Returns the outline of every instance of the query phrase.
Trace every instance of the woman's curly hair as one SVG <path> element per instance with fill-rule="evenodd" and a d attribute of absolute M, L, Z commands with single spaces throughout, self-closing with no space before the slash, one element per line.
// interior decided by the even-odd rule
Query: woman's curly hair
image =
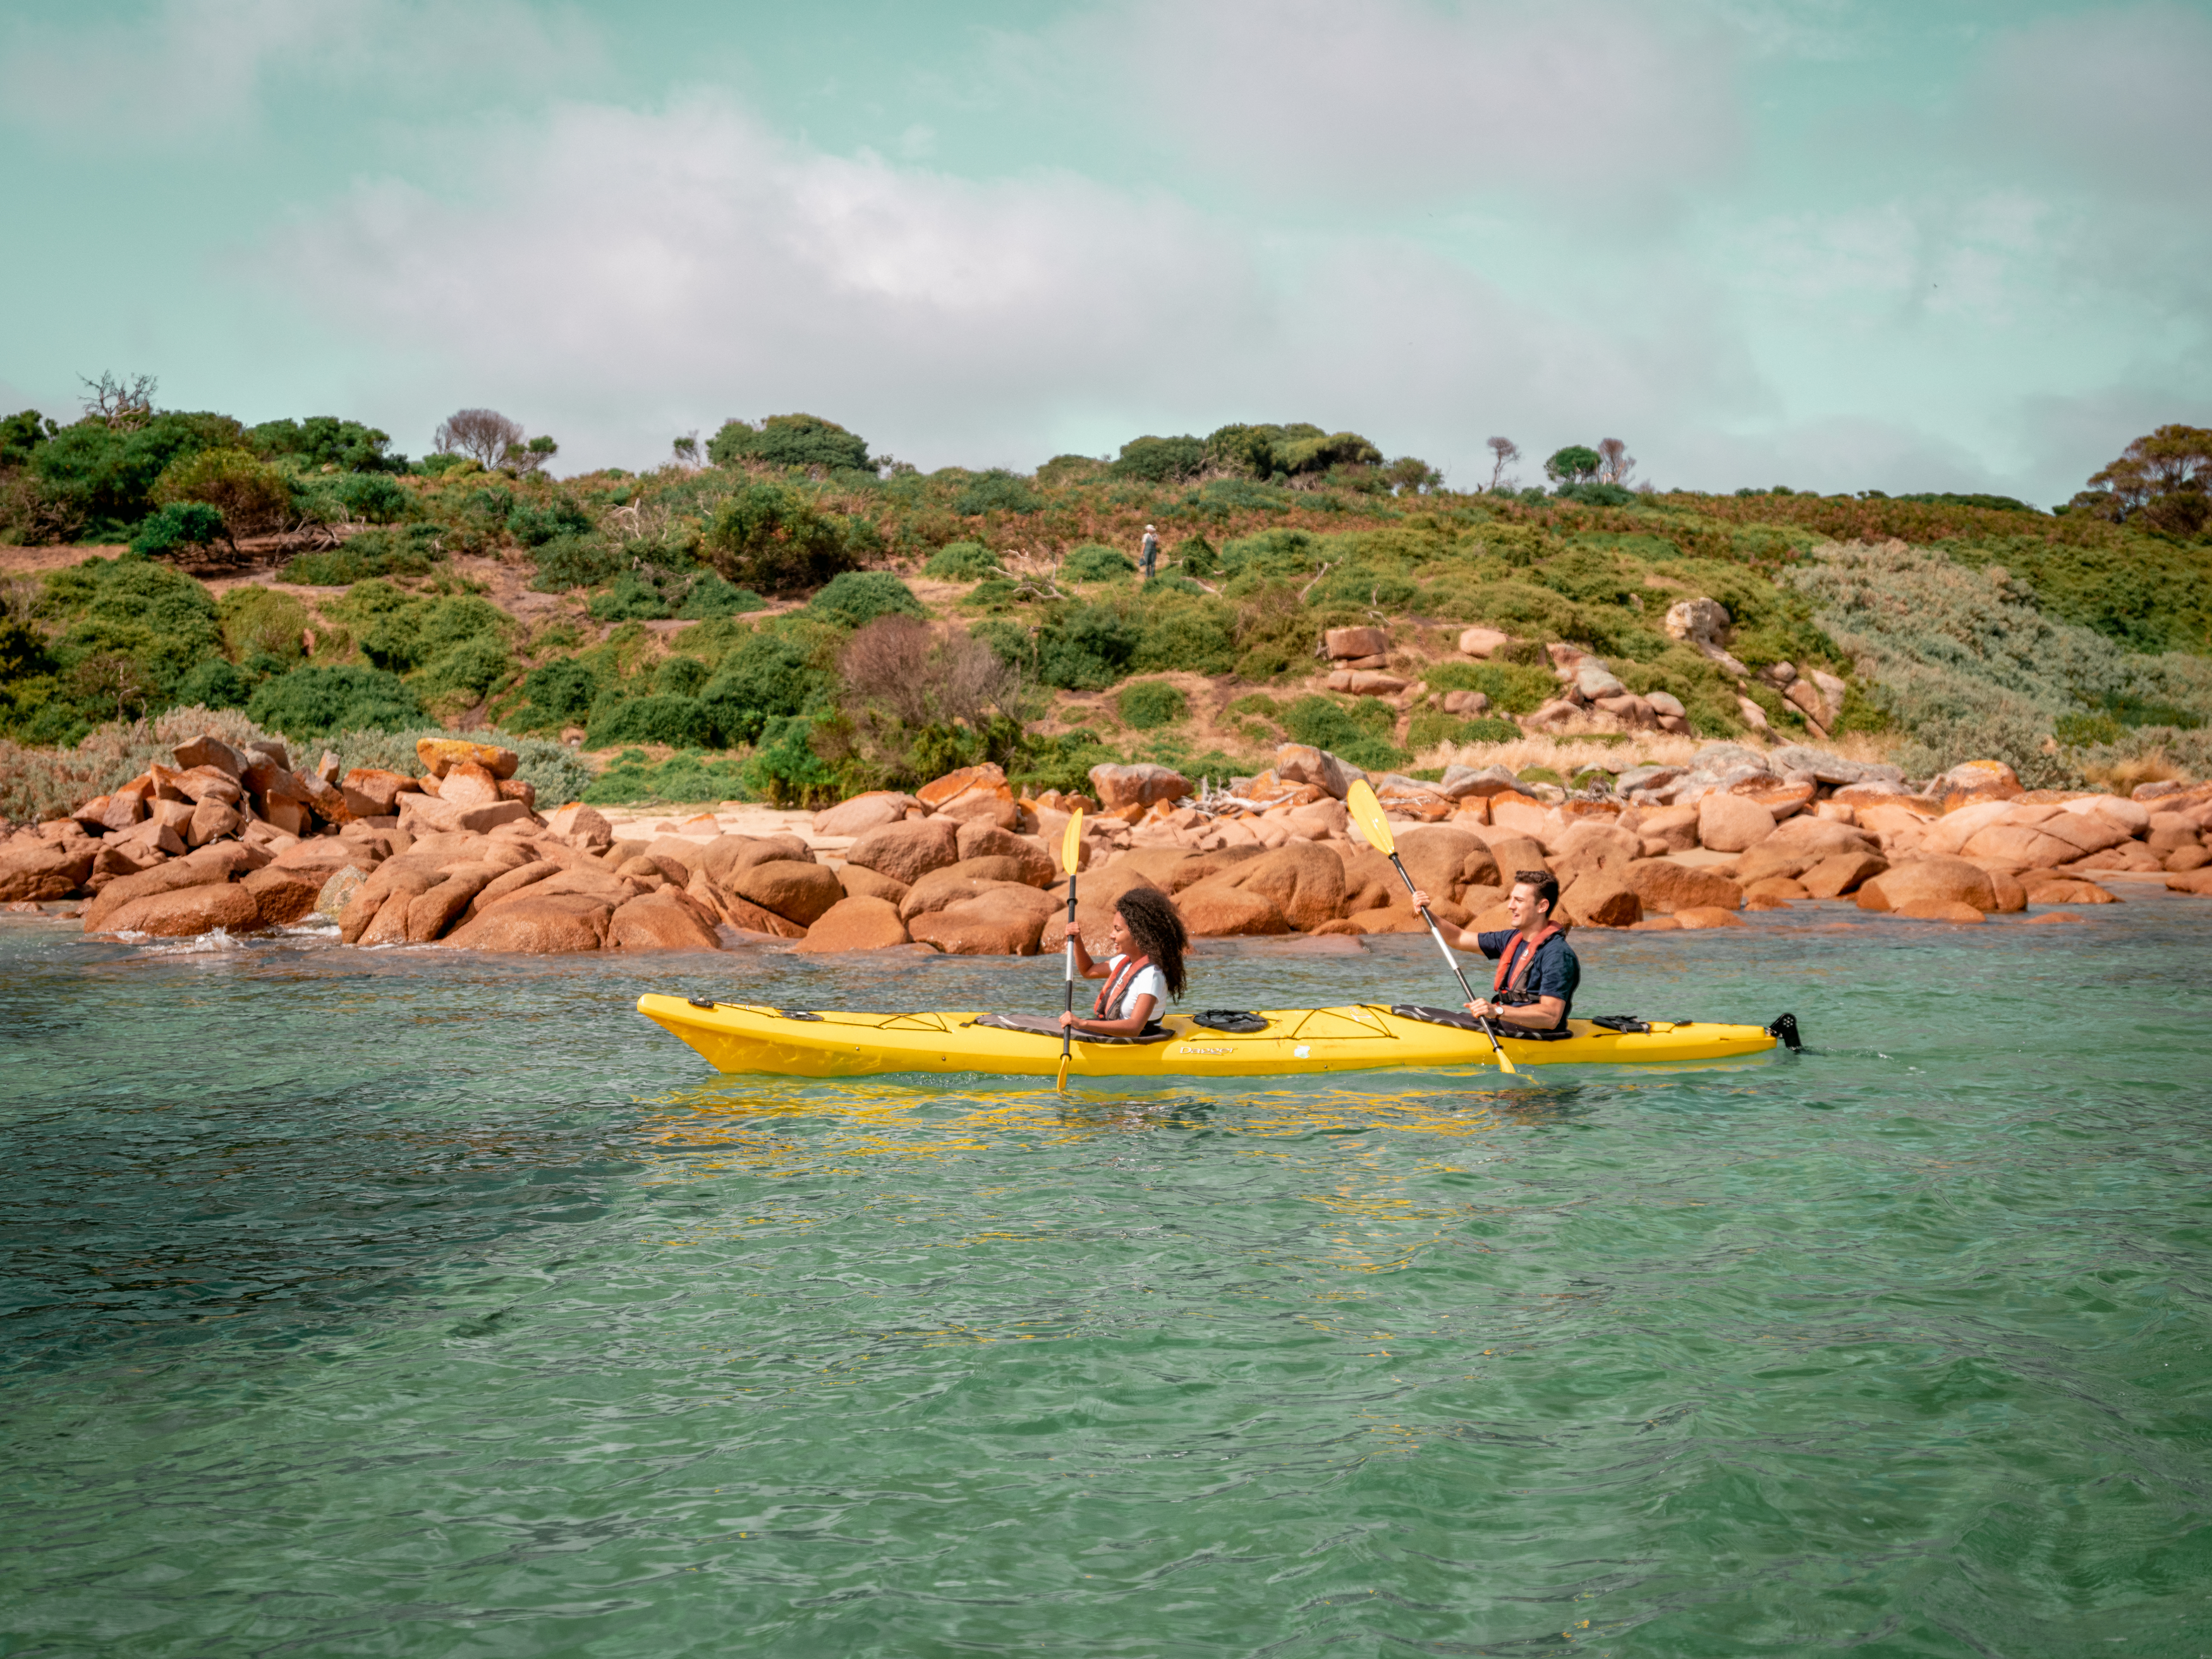
<path fill-rule="evenodd" d="M 1164 975 L 1171 996 L 1179 1000 L 1186 988 L 1183 957 L 1188 945 L 1188 933 L 1174 903 L 1166 894 L 1152 888 L 1133 888 L 1116 901 L 1115 910 L 1126 924 L 1138 951 L 1148 957 Z"/>

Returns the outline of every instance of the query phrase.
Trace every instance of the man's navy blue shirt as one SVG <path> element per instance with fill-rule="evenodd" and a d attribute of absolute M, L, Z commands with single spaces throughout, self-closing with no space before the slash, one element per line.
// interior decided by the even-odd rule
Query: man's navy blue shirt
<path fill-rule="evenodd" d="M 1573 996 L 1579 981 L 1579 963 L 1564 933 L 1554 935 L 1535 949 L 1534 960 L 1522 976 L 1520 989 L 1538 997 L 1554 996 L 1563 1000 L 1562 1023 L 1571 1015 Z M 1478 933 L 1478 946 L 1486 957 L 1498 959 L 1517 935 L 1513 929 Z"/>

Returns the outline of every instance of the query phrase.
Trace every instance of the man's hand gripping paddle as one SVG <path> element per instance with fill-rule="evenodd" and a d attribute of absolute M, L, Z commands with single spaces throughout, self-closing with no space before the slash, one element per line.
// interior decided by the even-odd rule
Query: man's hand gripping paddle
<path fill-rule="evenodd" d="M 1352 783 L 1346 802 L 1351 816 L 1370 846 L 1388 857 L 1402 878 L 1410 894 L 1419 890 L 1396 852 L 1395 839 L 1380 804 L 1371 787 L 1363 779 Z M 1454 953 L 1443 939 L 1433 916 L 1425 906 L 1419 913 L 1470 1004 L 1477 1000 Z M 1491 1042 L 1502 1072 L 1517 1075 L 1489 1020 L 1477 1022 Z"/>
<path fill-rule="evenodd" d="M 1077 872 L 1079 857 L 1083 814 L 1079 806 L 1073 811 L 1067 823 L 1061 848 L 1061 862 L 1068 875 L 1067 922 L 1072 925 L 1076 920 L 1077 897 Z M 1066 1012 L 1072 1014 L 1076 975 L 1074 940 L 1071 936 L 1065 945 Z M 1072 1025 L 1063 1026 L 1063 1047 L 1055 1087 L 1063 1093 L 1066 1089 L 1071 1060 Z"/>

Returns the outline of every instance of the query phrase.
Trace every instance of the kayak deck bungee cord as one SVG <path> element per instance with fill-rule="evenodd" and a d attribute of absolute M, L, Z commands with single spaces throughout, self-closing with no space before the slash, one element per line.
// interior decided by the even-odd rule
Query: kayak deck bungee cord
<path fill-rule="evenodd" d="M 872 1012 L 780 1008 L 647 994 L 636 1004 L 640 1012 L 692 1047 L 719 1071 L 833 1079 L 904 1073 L 1054 1077 L 1060 1070 L 1063 1036 L 1055 1019 L 1008 1018 L 977 1012 Z M 1462 1011 L 1376 1003 L 1307 1010 L 1220 1011 L 1166 1017 L 1158 1036 L 1131 1039 L 1074 1036 L 1069 1067 L 1075 1077 L 1200 1079 L 1409 1068 L 1498 1067 L 1492 1036 Z M 1735 1058 L 1799 1045 L 1795 1018 L 1785 1013 L 1771 1026 L 1608 1018 L 1570 1020 L 1564 1033 L 1516 1035 L 1509 1025 L 1496 1028 L 1513 1066 L 1655 1064 Z"/>

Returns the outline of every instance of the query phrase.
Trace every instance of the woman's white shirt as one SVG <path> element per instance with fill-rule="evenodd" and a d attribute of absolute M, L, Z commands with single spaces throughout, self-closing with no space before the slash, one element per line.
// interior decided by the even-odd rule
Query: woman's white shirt
<path fill-rule="evenodd" d="M 1149 994 L 1154 999 L 1152 1018 L 1157 1019 L 1164 1012 L 1168 1001 L 1168 989 L 1164 973 L 1155 965 L 1148 965 L 1133 975 L 1123 989 L 1118 1006 L 1109 1009 L 1102 1018 L 1109 1019 L 1129 1018 L 1139 998 Z M 1126 955 L 1116 955 L 1109 963 L 1109 981 L 1127 960 Z"/>

